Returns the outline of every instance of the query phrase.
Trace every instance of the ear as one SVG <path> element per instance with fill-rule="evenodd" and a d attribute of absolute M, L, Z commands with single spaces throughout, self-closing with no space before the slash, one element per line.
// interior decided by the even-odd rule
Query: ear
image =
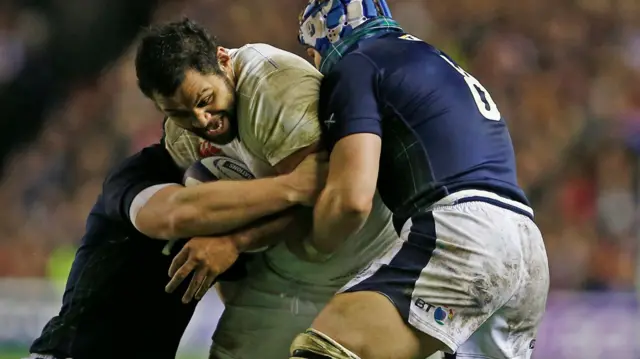
<path fill-rule="evenodd" d="M 225 67 L 229 66 L 230 62 L 231 59 L 227 49 L 220 46 L 217 49 L 216 55 L 221 67 Z"/>
<path fill-rule="evenodd" d="M 311 47 L 307 47 L 307 53 L 311 58 L 313 63 L 318 70 L 322 61 L 322 57 L 319 52 L 315 49 Z"/>
<path fill-rule="evenodd" d="M 315 50 L 313 48 L 309 47 L 306 50 L 306 52 L 309 57 L 312 61 L 315 59 Z"/>

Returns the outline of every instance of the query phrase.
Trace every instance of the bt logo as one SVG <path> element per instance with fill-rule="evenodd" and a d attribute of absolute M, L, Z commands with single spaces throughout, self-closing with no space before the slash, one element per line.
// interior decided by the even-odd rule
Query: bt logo
<path fill-rule="evenodd" d="M 448 321 L 452 320 L 455 315 L 454 311 L 446 306 L 441 307 L 432 305 L 419 298 L 417 298 L 414 303 L 418 308 L 422 309 L 426 313 L 430 313 L 433 309 L 433 315 L 434 321 L 440 325 L 444 325 Z"/>

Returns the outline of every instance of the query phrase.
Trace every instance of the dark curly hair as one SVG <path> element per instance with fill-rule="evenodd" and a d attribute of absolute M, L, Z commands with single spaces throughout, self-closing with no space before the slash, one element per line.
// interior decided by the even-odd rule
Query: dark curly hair
<path fill-rule="evenodd" d="M 193 69 L 205 74 L 218 73 L 222 71 L 219 65 L 216 53 L 219 46 L 216 39 L 209 34 L 206 29 L 185 17 L 182 21 L 173 22 L 152 26 L 145 33 L 137 50 L 135 63 L 139 89 L 149 98 L 155 92 L 163 96 L 172 96 L 183 81 L 186 70 Z"/>

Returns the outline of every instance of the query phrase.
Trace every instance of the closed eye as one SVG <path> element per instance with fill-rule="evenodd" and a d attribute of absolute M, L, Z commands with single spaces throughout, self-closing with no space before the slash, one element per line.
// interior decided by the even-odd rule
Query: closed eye
<path fill-rule="evenodd" d="M 212 99 L 212 95 L 208 96 L 207 97 L 200 100 L 197 105 L 198 108 L 206 107 L 210 103 Z"/>

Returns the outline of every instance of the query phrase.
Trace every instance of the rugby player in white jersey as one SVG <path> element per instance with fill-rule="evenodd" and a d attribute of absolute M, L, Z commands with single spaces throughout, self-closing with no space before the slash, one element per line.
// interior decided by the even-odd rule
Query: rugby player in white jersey
<path fill-rule="evenodd" d="M 197 24 L 186 20 L 154 27 L 142 40 L 136 59 L 136 67 L 140 88 L 169 119 L 166 123 L 166 143 L 176 162 L 184 168 L 201 159 L 200 146 L 202 141 L 211 141 L 227 155 L 244 162 L 257 178 L 287 174 L 310 154 L 317 151 L 321 133 L 317 114 L 318 96 L 321 74 L 303 58 L 265 44 L 250 44 L 237 49 L 227 49 L 220 46 Z M 254 258 L 245 279 L 234 283 L 220 283 L 226 308 L 213 338 L 211 358 L 283 358 L 287 356 L 288 346 L 297 333 L 309 326 L 314 317 L 334 293 L 370 261 L 385 251 L 397 238 L 390 220 L 390 213 L 380 201 L 376 200 L 367 224 L 330 257 L 320 256 L 297 238 L 275 238 L 273 247 Z M 205 265 L 198 267 L 179 254 L 172 271 L 174 275 L 168 288 L 169 292 L 193 270 L 197 273 L 192 280 L 194 287 L 206 288 L 213 278 L 206 273 L 220 272 L 221 268 L 208 272 Z M 221 244 L 219 249 L 208 250 L 210 263 L 227 263 L 225 256 L 230 255 Z M 311 210 L 302 208 L 300 222 L 310 225 Z M 242 198 L 244 193 L 230 192 L 227 198 Z M 149 201 L 163 196 L 161 189 Z M 152 222 L 155 216 L 146 215 L 146 220 Z M 216 246 L 216 241 L 209 241 L 208 246 Z"/>

